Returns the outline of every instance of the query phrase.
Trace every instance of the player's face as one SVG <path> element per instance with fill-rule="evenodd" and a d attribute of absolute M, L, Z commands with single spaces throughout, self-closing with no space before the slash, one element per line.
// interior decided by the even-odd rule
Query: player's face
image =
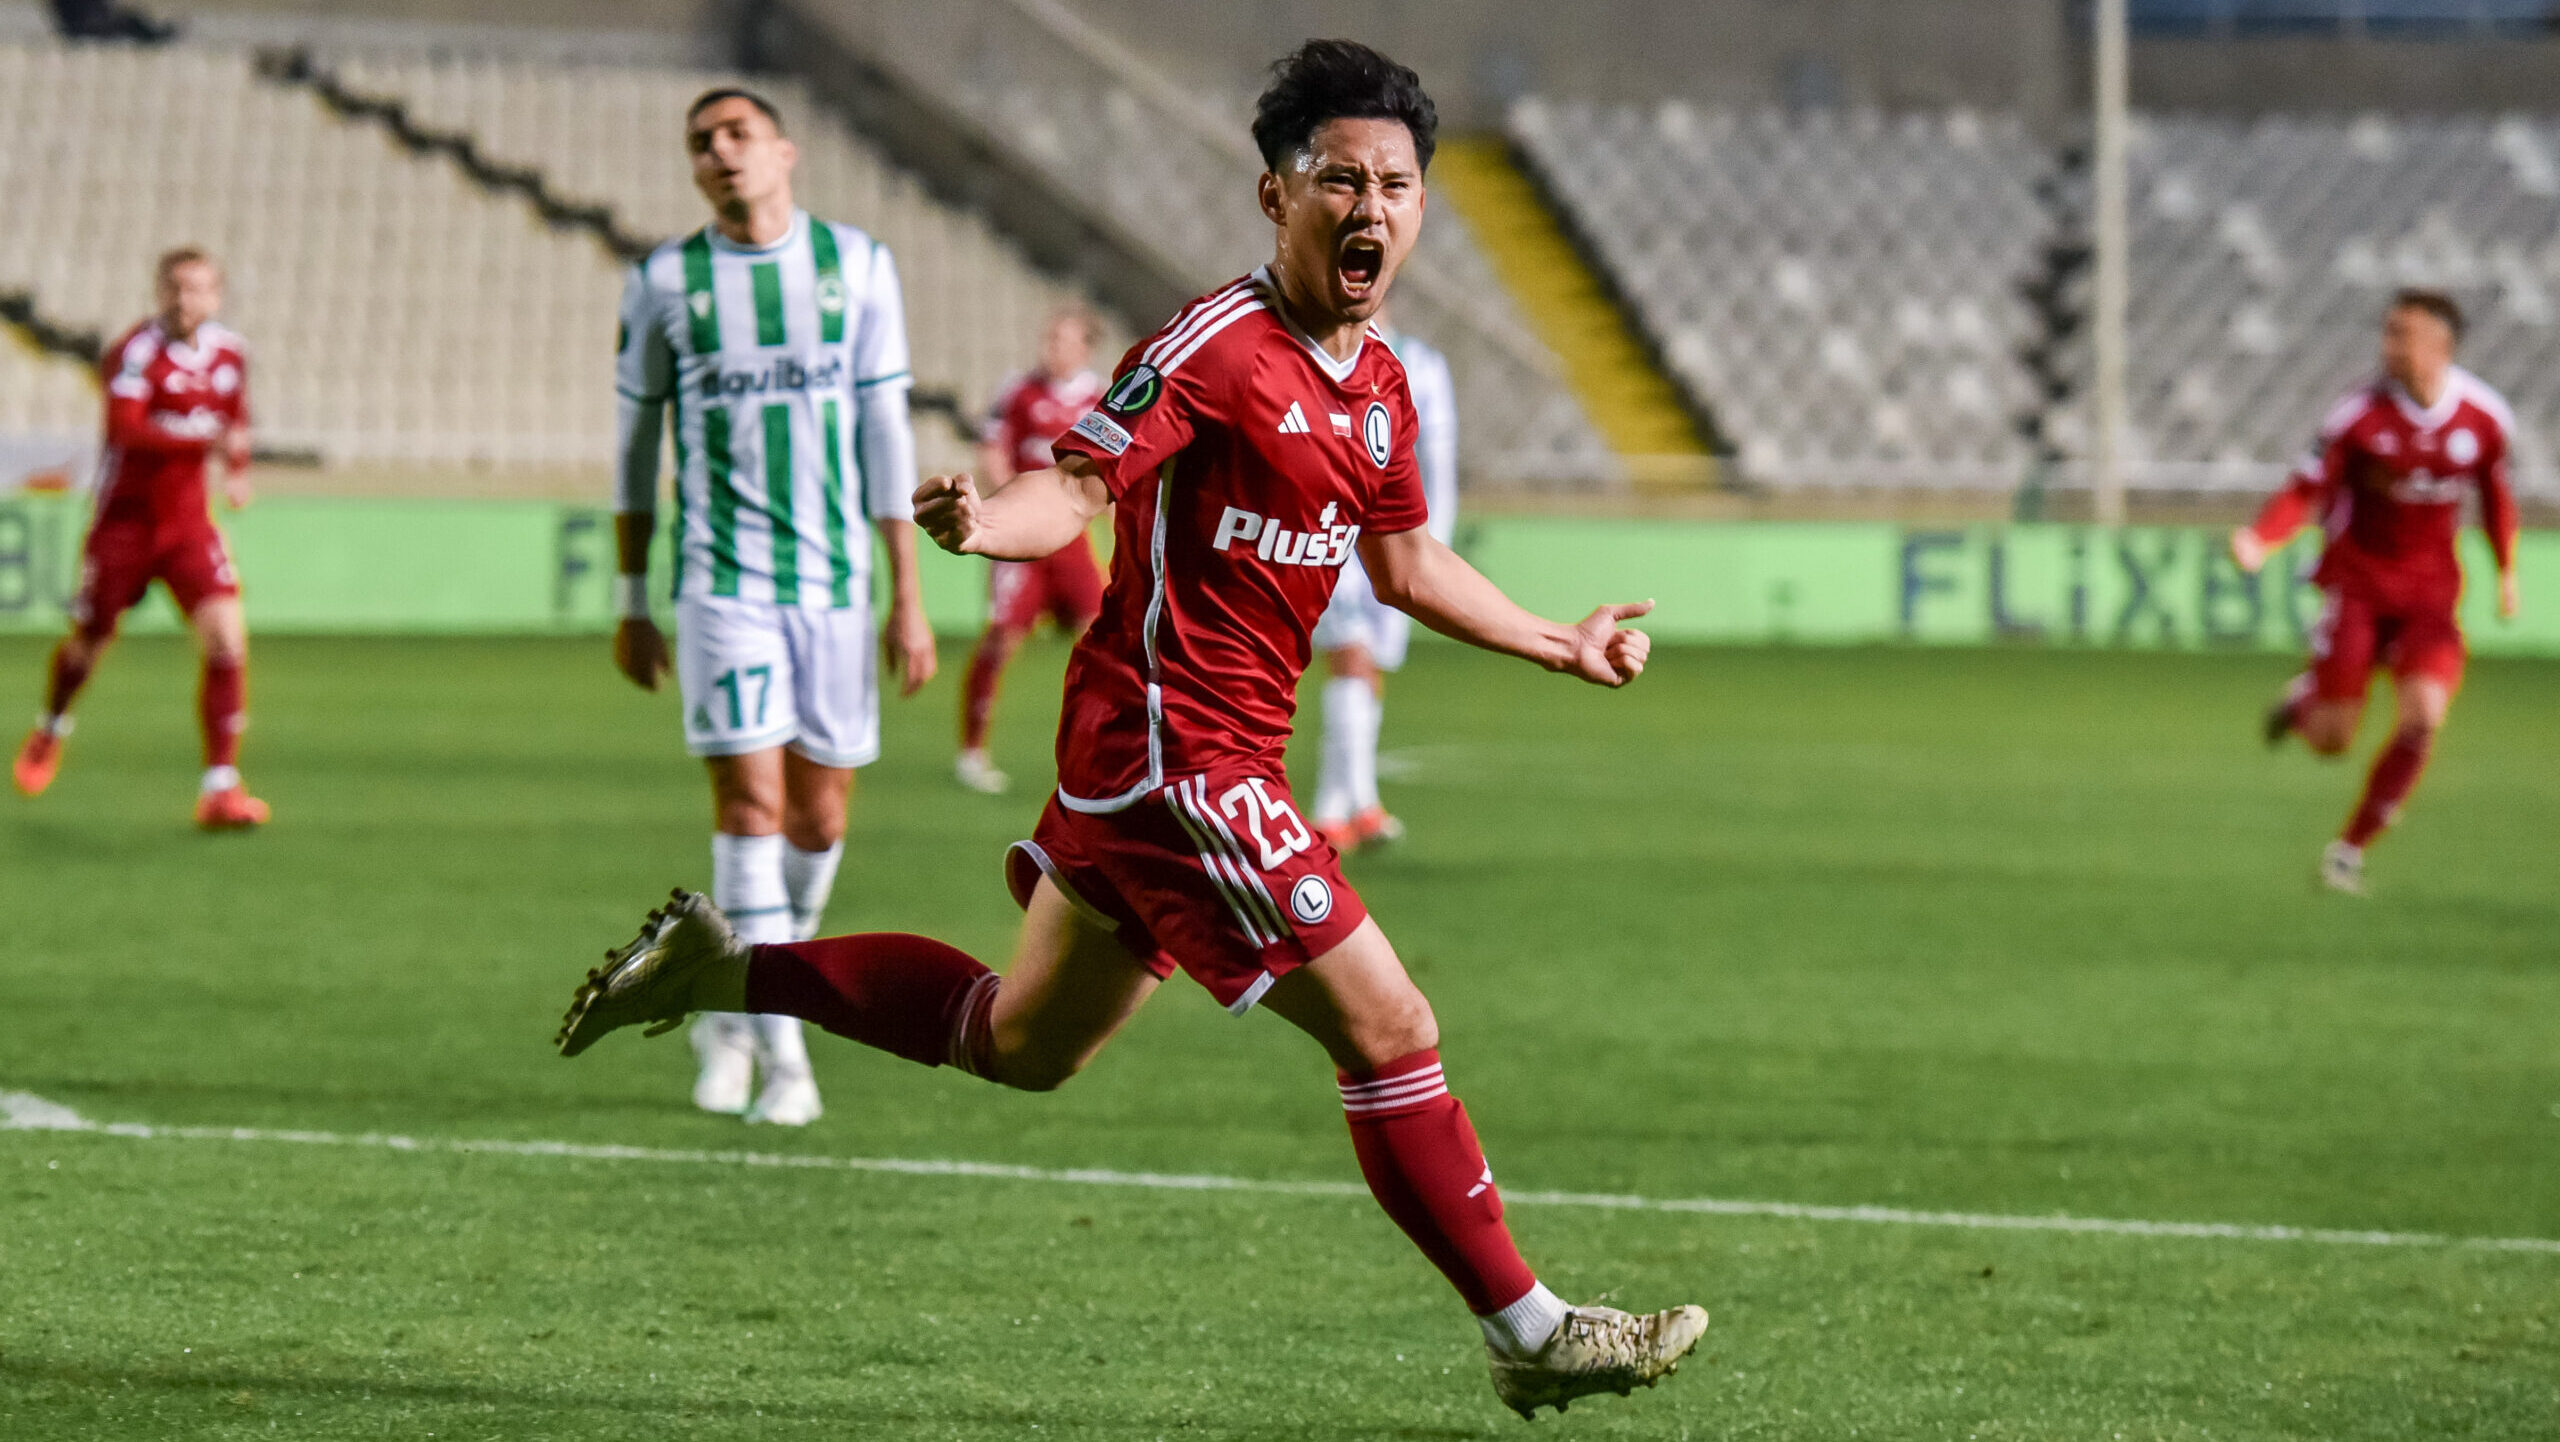
<path fill-rule="evenodd" d="M 1260 185 L 1263 210 L 1278 228 L 1276 264 L 1294 301 L 1314 304 L 1344 322 L 1368 321 L 1384 304 L 1390 285 L 1418 236 L 1426 202 L 1422 172 L 1411 133 L 1400 120 L 1344 118 L 1320 125 L 1283 174 L 1265 174 Z"/>
<path fill-rule="evenodd" d="M 1092 344 L 1089 323 L 1079 315 L 1062 315 L 1052 319 L 1044 335 L 1041 350 L 1041 362 L 1044 372 L 1054 378 L 1065 379 L 1084 371 L 1090 363 Z"/>
<path fill-rule="evenodd" d="M 2406 389 L 2432 393 L 2452 361 L 2456 344 L 2451 328 L 2440 316 L 2413 306 L 2392 308 L 2384 320 L 2381 349 L 2384 372 Z"/>
<path fill-rule="evenodd" d="M 159 278 L 157 297 L 164 323 L 174 332 L 186 336 L 218 315 L 224 298 L 220 271 L 208 261 L 189 261 L 171 267 Z"/>
<path fill-rule="evenodd" d="M 754 205 L 786 192 L 796 156 L 796 145 L 780 133 L 770 118 L 746 99 L 727 98 L 705 107 L 688 122 L 687 142 L 696 186 L 714 208 L 724 212 Z"/>

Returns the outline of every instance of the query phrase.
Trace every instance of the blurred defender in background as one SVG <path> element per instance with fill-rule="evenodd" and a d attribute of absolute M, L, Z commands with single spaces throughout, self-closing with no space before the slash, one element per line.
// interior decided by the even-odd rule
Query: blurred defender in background
<path fill-rule="evenodd" d="M 2316 520 L 2328 537 L 2313 577 L 2326 598 L 2312 637 L 2311 662 L 2268 715 L 2264 736 L 2271 746 L 2296 733 L 2321 756 L 2340 756 L 2354 740 L 2376 663 L 2391 669 L 2397 694 L 2396 725 L 2340 835 L 2323 853 L 2318 877 L 2334 891 L 2363 894 L 2363 850 L 2392 822 L 2416 785 L 2463 676 L 2467 653 L 2456 612 L 2463 583 L 2455 544 L 2464 501 L 2476 491 L 2497 571 L 2501 618 L 2513 618 L 2520 608 L 2514 557 L 2519 517 L 2509 478 L 2514 420 L 2503 397 L 2453 360 L 2465 318 L 2442 291 L 2411 289 L 2395 296 L 2382 325 L 2382 375 L 2339 400 L 2284 488 L 2230 541 L 2234 559 L 2253 573 L 2304 524 Z"/>
<path fill-rule="evenodd" d="M 223 303 L 223 273 L 208 252 L 188 246 L 163 254 L 156 271 L 157 315 L 133 327 L 107 348 L 101 370 L 106 413 L 94 518 L 84 545 L 80 586 L 71 606 L 71 631 L 51 655 L 44 712 L 15 760 L 14 782 L 25 795 L 38 796 L 53 782 L 72 723 L 70 708 L 127 611 L 142 600 L 154 579 L 165 585 L 198 637 L 203 656 L 198 706 L 205 765 L 194 820 L 208 831 L 255 827 L 269 819 L 269 808 L 244 788 L 236 764 L 245 715 L 247 635 L 238 582 L 221 533 L 210 518 L 205 487 L 210 458 L 218 451 L 224 462 L 224 498 L 234 510 L 249 504 L 250 440 L 245 343 L 216 320 Z"/>
<path fill-rule="evenodd" d="M 986 742 L 1005 665 L 1045 614 L 1072 638 L 1079 638 L 1100 613 L 1104 580 L 1088 537 L 1078 537 L 1056 553 L 1036 561 L 995 561 L 991 566 L 989 619 L 970 660 L 962 698 L 956 776 L 963 785 L 986 794 L 1002 794 L 1010 780 L 987 755 Z M 1092 314 L 1072 307 L 1052 315 L 1044 331 L 1038 367 L 1009 381 L 993 404 L 978 446 L 979 475 L 988 490 L 999 489 L 1016 475 L 1053 466 L 1052 444 L 1091 409 L 1102 393 L 1099 380 L 1089 368 L 1096 327 Z"/>
<path fill-rule="evenodd" d="M 878 667 L 883 660 L 911 695 L 935 673 L 937 656 L 922 605 L 909 498 L 916 479 L 902 298 L 889 252 L 861 230 L 813 218 L 792 202 L 794 148 L 769 102 L 742 90 L 704 93 L 686 114 L 686 140 L 697 186 L 714 210 L 710 225 L 660 247 L 633 269 L 624 295 L 617 371 L 620 411 L 616 665 L 639 686 L 656 690 L 671 660 L 649 612 L 646 580 L 664 414 L 673 405 L 679 465 L 674 543 L 677 674 L 688 750 L 706 761 L 714 797 L 713 898 L 753 943 L 814 936 L 838 870 L 853 772 L 879 754 Z M 693 1099 L 702 1109 L 792 1126 L 815 1121 L 822 1107 L 796 1018 L 706 1014 L 692 1031 L 700 1067 Z M 872 532 L 889 558 L 891 601 L 878 653 L 872 644 Z M 757 1065 L 765 1086 L 749 1103 Z"/>
<path fill-rule="evenodd" d="M 1337 848 L 1346 852 L 1402 838 L 1403 824 L 1384 809 L 1378 790 L 1378 751 L 1383 712 L 1384 674 L 1401 668 L 1411 639 L 1411 617 L 1379 600 L 1356 553 L 1343 567 L 1334 595 L 1314 630 L 1313 644 L 1326 655 L 1329 678 L 1324 688 L 1319 779 L 1314 808 L 1315 825 Z M 1379 334 L 1404 365 L 1419 427 L 1416 447 L 1429 516 L 1427 530 L 1444 545 L 1453 540 L 1456 521 L 1458 434 L 1455 390 L 1447 360 L 1435 348 L 1381 320 Z"/>

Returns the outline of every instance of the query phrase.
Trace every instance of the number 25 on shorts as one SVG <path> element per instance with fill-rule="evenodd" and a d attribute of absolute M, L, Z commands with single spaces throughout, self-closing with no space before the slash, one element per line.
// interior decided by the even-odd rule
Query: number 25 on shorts
<path fill-rule="evenodd" d="M 1312 844 L 1312 835 L 1300 815 L 1284 796 L 1274 796 L 1263 777 L 1244 780 L 1226 789 L 1218 798 L 1218 808 L 1229 822 L 1244 826 L 1258 847 L 1260 868 L 1266 872 L 1274 871 L 1294 855 L 1307 850 Z M 1266 829 L 1266 822 L 1277 830 Z"/>

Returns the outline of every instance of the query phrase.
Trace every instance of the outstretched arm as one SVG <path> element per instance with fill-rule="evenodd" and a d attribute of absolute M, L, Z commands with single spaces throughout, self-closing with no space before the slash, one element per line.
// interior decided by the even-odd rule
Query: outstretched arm
<path fill-rule="evenodd" d="M 1379 597 L 1444 635 L 1489 650 L 1533 661 L 1549 670 L 1570 673 L 1595 684 L 1620 687 L 1641 673 L 1649 655 L 1650 639 L 1643 631 L 1621 628 L 1618 623 L 1650 612 L 1652 601 L 1601 606 L 1577 625 L 1551 621 L 1524 610 L 1425 528 L 1379 535 L 1363 535 L 1358 544 L 1363 565 Z"/>
<path fill-rule="evenodd" d="M 2502 453 L 2488 469 L 2482 480 L 2481 523 L 2491 547 L 2498 578 L 2498 607 L 2500 618 L 2512 620 L 2520 611 L 2520 596 L 2516 578 L 2515 551 L 2519 529 L 2519 513 L 2510 480 L 2508 458 Z"/>
<path fill-rule="evenodd" d="M 2337 487 L 2342 483 L 2346 464 L 2346 441 L 2342 434 L 2324 430 L 2322 445 L 2299 461 L 2282 488 L 2269 498 L 2253 521 L 2234 530 L 2230 539 L 2230 554 L 2243 571 L 2255 574 L 2303 525 L 2325 510 Z"/>
<path fill-rule="evenodd" d="M 990 494 L 981 494 L 976 480 L 967 474 L 931 477 L 914 493 L 915 522 L 946 551 L 1005 560 L 1039 560 L 1070 544 L 1110 502 L 1110 493 L 1091 459 L 1069 453 L 1055 467 L 1021 473 Z"/>

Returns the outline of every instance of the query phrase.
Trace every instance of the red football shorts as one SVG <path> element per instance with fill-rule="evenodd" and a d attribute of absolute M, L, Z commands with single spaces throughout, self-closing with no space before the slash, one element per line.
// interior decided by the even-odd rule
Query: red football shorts
<path fill-rule="evenodd" d="M 2385 610 L 2366 598 L 2342 589 L 2329 591 L 2312 635 L 2312 670 L 2317 698 L 2326 701 L 2360 701 L 2366 696 L 2372 672 L 2377 663 L 2389 669 L 2398 682 L 2421 676 L 2458 689 L 2465 669 L 2466 649 L 2455 615 L 2450 608 L 2409 611 Z"/>
<path fill-rule="evenodd" d="M 1081 535 L 1054 554 L 1036 561 L 994 563 L 990 583 L 990 624 L 997 628 L 1028 631 L 1046 614 L 1063 630 L 1079 633 L 1099 615 L 1105 582 L 1088 537 Z"/>
<path fill-rule="evenodd" d="M 1110 930 L 1159 980 L 1184 970 L 1229 1011 L 1241 1016 L 1281 977 L 1341 944 L 1367 917 L 1366 907 L 1341 875 L 1338 853 L 1299 814 L 1279 773 L 1238 772 L 1182 778 L 1115 813 L 1091 814 L 1068 809 L 1053 795 L 1029 841 L 1016 843 L 1007 857 L 1007 881 L 1018 904 L 1026 905 L 1040 876 L 1045 873 L 1083 917 Z"/>
<path fill-rule="evenodd" d="M 114 630 L 122 614 L 141 601 L 153 579 L 166 583 L 182 615 L 191 615 L 206 600 L 239 595 L 238 581 L 221 534 L 210 519 L 198 514 L 190 520 L 112 519 L 99 522 L 89 533 L 84 548 L 81 584 L 72 602 L 71 619 L 86 633 L 103 636 Z"/>

